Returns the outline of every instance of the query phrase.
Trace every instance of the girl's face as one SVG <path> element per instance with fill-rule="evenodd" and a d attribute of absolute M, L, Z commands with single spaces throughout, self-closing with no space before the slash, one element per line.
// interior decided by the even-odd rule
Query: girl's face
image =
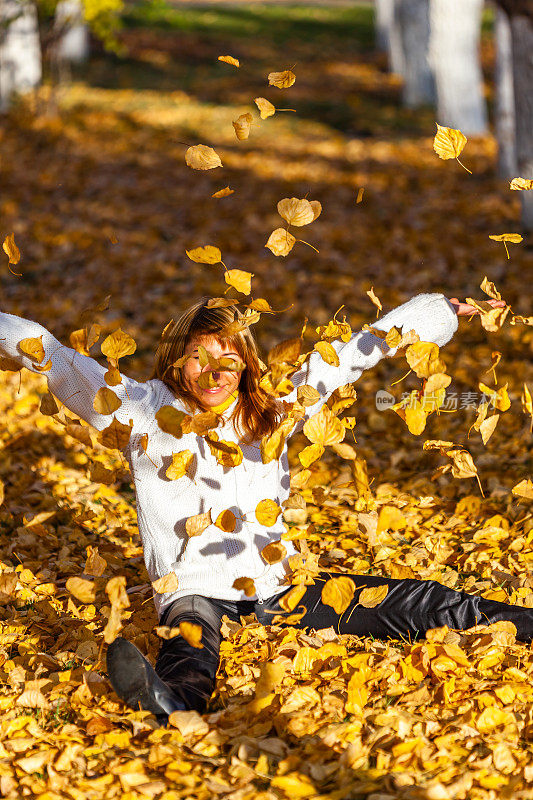
<path fill-rule="evenodd" d="M 243 360 L 231 344 L 221 343 L 211 335 L 200 335 L 193 338 L 186 347 L 185 354 L 190 356 L 183 367 L 183 374 L 189 390 L 199 403 L 209 409 L 225 402 L 229 396 L 236 397 L 242 371 L 233 372 L 225 370 L 218 371 L 208 363 L 204 367 L 200 367 L 199 352 L 199 346 L 203 347 L 214 360 L 226 357 L 244 366 Z M 211 379 L 209 383 L 215 383 L 215 386 L 208 386 L 209 376 Z"/>

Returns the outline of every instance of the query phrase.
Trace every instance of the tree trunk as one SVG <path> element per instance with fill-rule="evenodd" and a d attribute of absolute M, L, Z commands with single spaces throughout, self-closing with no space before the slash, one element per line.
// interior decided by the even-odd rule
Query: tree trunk
<path fill-rule="evenodd" d="M 459 129 L 466 135 L 481 135 L 487 132 L 487 118 L 478 48 L 483 0 L 430 0 L 430 61 L 435 77 L 437 98 L 438 120 L 439 124 Z"/>
<path fill-rule="evenodd" d="M 514 94 L 515 100 L 515 131 L 517 169 L 520 177 L 533 179 L 533 17 L 519 14 L 510 17 L 512 41 Z M 522 228 L 527 232 L 533 231 L 533 190 L 520 192 L 522 203 Z"/>
<path fill-rule="evenodd" d="M 42 75 L 41 51 L 36 8 L 32 3 L 21 0 L 0 0 L 0 110 L 6 110 L 9 106 L 13 93 L 23 93 L 33 90 L 40 84 Z"/>
<path fill-rule="evenodd" d="M 397 10 L 398 0 L 376 0 L 375 4 L 376 8 L 376 42 L 378 49 L 387 52 L 390 72 L 404 75 L 404 56 L 398 17 Z"/>
<path fill-rule="evenodd" d="M 86 61 L 89 55 L 89 40 L 88 29 L 83 16 L 83 8 L 80 0 L 60 0 L 56 8 L 55 17 L 55 26 L 58 31 L 59 38 L 57 43 L 55 56 L 60 61 L 67 61 L 73 63 L 80 63 Z"/>
<path fill-rule="evenodd" d="M 517 171 L 515 141 L 515 111 L 513 79 L 512 43 L 510 22 L 507 13 L 496 7 L 495 26 L 496 58 L 495 85 L 495 131 L 498 144 L 498 173 L 500 177 L 510 179 L 516 175 Z"/>
<path fill-rule="evenodd" d="M 397 0 L 397 10 L 404 60 L 404 77 L 403 102 L 407 107 L 414 108 L 435 103 L 435 91 L 434 80 L 428 60 L 430 27 L 429 22 L 429 7 L 428 0 Z"/>

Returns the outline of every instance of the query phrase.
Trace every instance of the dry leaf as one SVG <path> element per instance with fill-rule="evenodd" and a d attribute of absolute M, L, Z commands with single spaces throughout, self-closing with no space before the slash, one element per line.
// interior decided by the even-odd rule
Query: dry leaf
<path fill-rule="evenodd" d="M 94 582 L 80 577 L 69 577 L 66 582 L 66 590 L 82 603 L 87 604 L 95 602 L 96 594 Z"/>
<path fill-rule="evenodd" d="M 200 144 L 188 148 L 185 155 L 186 164 L 193 169 L 200 170 L 207 170 L 223 166 L 220 158 L 213 148 Z"/>
<path fill-rule="evenodd" d="M 255 510 L 255 515 L 258 523 L 266 527 L 272 527 L 276 522 L 281 511 L 280 507 L 274 500 L 266 499 L 258 503 Z"/>
<path fill-rule="evenodd" d="M 39 337 L 31 337 L 23 339 L 18 343 L 20 350 L 31 359 L 34 363 L 41 364 L 45 357 L 45 353 L 42 341 L 42 335 Z"/>
<path fill-rule="evenodd" d="M 388 585 L 385 584 L 377 587 L 364 588 L 360 593 L 358 599 L 358 605 L 359 605 L 365 608 L 373 608 L 379 605 L 388 594 Z"/>
<path fill-rule="evenodd" d="M 193 262 L 213 265 L 222 262 L 222 255 L 219 248 L 211 245 L 205 245 L 207 246 L 198 247 L 191 250 L 186 250 L 187 255 Z"/>
<path fill-rule="evenodd" d="M 189 537 L 200 535 L 208 526 L 212 524 L 211 513 L 211 508 L 206 512 L 189 517 L 186 522 L 186 531 Z"/>
<path fill-rule="evenodd" d="M 234 513 L 231 510 L 227 509 L 220 512 L 214 524 L 219 528 L 225 532 L 234 532 L 236 525 L 236 518 Z"/>
<path fill-rule="evenodd" d="M 278 228 L 271 233 L 265 247 L 271 250 L 274 255 L 279 256 L 286 256 L 292 249 L 297 239 L 288 231 L 282 228 Z"/>
<path fill-rule="evenodd" d="M 245 577 L 241 577 L 236 579 L 233 583 L 232 587 L 239 591 L 243 591 L 247 597 L 251 597 L 256 594 L 254 582 L 251 578 Z"/>
<path fill-rule="evenodd" d="M 288 224 L 298 227 L 304 226 L 314 221 L 320 214 L 322 209 L 321 204 L 317 201 L 309 201 L 306 199 L 299 199 L 295 197 L 280 200 L 277 205 L 277 209 L 280 216 L 287 221 Z"/>
<path fill-rule="evenodd" d="M 3 243 L 3 250 L 7 255 L 9 260 L 9 264 L 17 265 L 20 261 L 21 257 L 21 254 L 19 249 L 15 242 L 14 233 L 12 233 L 7 235 Z"/>
<path fill-rule="evenodd" d="M 213 198 L 217 198 L 218 199 L 226 197 L 234 193 L 234 192 L 235 191 L 228 186 L 225 187 L 215 192 L 211 195 Z"/>
<path fill-rule="evenodd" d="M 223 56 L 218 56 L 218 61 L 224 62 L 234 66 L 238 68 L 240 67 L 240 63 L 238 59 L 235 58 L 230 55 L 225 55 Z"/>
<path fill-rule="evenodd" d="M 533 190 L 533 179 L 527 179 L 519 177 L 515 177 L 510 182 L 510 190 Z"/>
<path fill-rule="evenodd" d="M 105 415 L 113 414 L 122 404 L 122 402 L 112 390 L 102 386 L 97 392 L 93 401 L 93 408 L 98 414 Z"/>
<path fill-rule="evenodd" d="M 251 113 L 247 112 L 248 113 L 241 114 L 236 120 L 232 122 L 235 132 L 236 136 L 238 140 L 245 140 L 249 138 L 250 128 L 253 122 L 253 117 Z"/>
<path fill-rule="evenodd" d="M 268 564 L 274 564 L 283 560 L 287 554 L 287 551 L 281 540 L 272 542 L 265 546 L 261 551 L 261 555 Z"/>
<path fill-rule="evenodd" d="M 172 454 L 172 460 L 165 472 L 166 477 L 170 480 L 177 480 L 184 476 L 188 472 L 195 457 L 194 453 L 189 450 L 185 450 Z"/>
<path fill-rule="evenodd" d="M 276 109 L 274 105 L 269 101 L 265 98 L 261 97 L 257 97 L 254 101 L 257 106 L 259 110 L 261 119 L 266 119 L 271 116 L 275 114 Z"/>
<path fill-rule="evenodd" d="M 229 269 L 224 274 L 224 278 L 226 283 L 234 288 L 242 294 L 249 295 L 251 291 L 251 280 L 254 274 L 249 272 L 238 269 Z"/>
<path fill-rule="evenodd" d="M 286 70 L 278 72 L 272 72 L 268 74 L 268 80 L 269 84 L 281 89 L 288 88 L 295 83 L 296 77 L 291 70 Z"/>
<path fill-rule="evenodd" d="M 116 362 L 121 358 L 133 354 L 136 350 L 136 344 L 133 338 L 128 334 L 119 328 L 111 334 L 105 338 L 101 345 L 101 352 L 109 359 Z"/>
<path fill-rule="evenodd" d="M 332 607 L 337 614 L 341 615 L 349 606 L 354 597 L 355 589 L 355 585 L 352 579 L 346 576 L 328 579 L 322 589 L 321 598 L 323 603 Z"/>
<path fill-rule="evenodd" d="M 152 582 L 152 586 L 155 592 L 159 594 L 172 593 L 178 590 L 178 578 L 175 572 L 172 571 Z"/>

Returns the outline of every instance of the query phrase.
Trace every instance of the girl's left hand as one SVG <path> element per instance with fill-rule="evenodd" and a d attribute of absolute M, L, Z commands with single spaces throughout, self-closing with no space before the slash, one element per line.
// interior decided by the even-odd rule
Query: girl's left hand
<path fill-rule="evenodd" d="M 450 301 L 454 307 L 458 316 L 480 314 L 479 310 L 467 303 L 461 302 L 455 297 L 450 299 Z M 505 301 L 501 300 L 489 299 L 487 302 L 494 308 L 502 308 L 507 305 Z"/>

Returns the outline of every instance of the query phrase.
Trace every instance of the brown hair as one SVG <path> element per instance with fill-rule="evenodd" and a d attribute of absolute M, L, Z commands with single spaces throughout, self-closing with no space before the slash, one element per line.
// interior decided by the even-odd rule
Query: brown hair
<path fill-rule="evenodd" d="M 187 386 L 182 369 L 174 367 L 175 362 L 183 356 L 187 346 L 194 337 L 204 335 L 213 336 L 217 341 L 231 345 L 244 361 L 245 367 L 240 377 L 238 401 L 232 417 L 245 441 L 249 443 L 273 432 L 281 419 L 281 409 L 275 398 L 260 387 L 261 369 L 256 341 L 248 327 L 232 336 L 222 336 L 221 332 L 231 323 L 240 319 L 243 315 L 236 306 L 207 308 L 208 298 L 203 298 L 188 309 L 177 321 L 171 320 L 164 330 L 156 352 L 155 364 L 151 379 L 156 378 L 164 382 L 171 391 L 193 408 L 199 405 Z"/>

